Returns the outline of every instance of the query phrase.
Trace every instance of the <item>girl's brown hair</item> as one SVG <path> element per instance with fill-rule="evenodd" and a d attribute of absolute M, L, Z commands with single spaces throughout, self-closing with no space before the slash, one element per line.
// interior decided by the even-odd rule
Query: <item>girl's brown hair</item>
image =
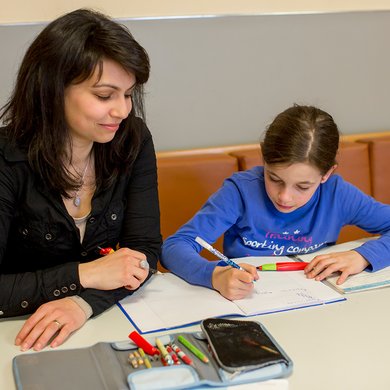
<path fill-rule="evenodd" d="M 264 162 L 270 165 L 275 164 L 282 164 L 307 163 L 318 168 L 323 176 L 330 168 L 336 164 L 336 156 L 339 144 L 339 133 L 338 128 L 331 115 L 318 108 L 311 106 L 294 105 L 279 114 L 267 128 L 264 139 L 261 143 L 261 146 Z"/>

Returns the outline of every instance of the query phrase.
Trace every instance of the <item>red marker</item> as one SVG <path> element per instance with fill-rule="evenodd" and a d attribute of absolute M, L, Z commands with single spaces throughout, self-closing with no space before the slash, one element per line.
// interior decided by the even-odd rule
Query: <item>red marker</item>
<path fill-rule="evenodd" d="M 177 355 L 175 353 L 170 345 L 167 345 L 166 348 L 168 352 L 171 356 L 175 365 L 177 365 L 181 364 L 179 360 Z"/>
<path fill-rule="evenodd" d="M 262 271 L 295 271 L 302 270 L 310 263 L 304 262 L 277 262 L 279 263 L 264 264 L 260 266 L 256 268 Z"/>
<path fill-rule="evenodd" d="M 194 365 L 193 361 L 179 348 L 176 344 L 172 343 L 171 346 L 175 353 L 182 359 L 185 364 L 190 365 Z"/>
<path fill-rule="evenodd" d="M 146 353 L 152 356 L 157 354 L 158 356 L 161 352 L 157 348 L 153 346 L 137 332 L 133 330 L 128 336 L 138 347 L 143 349 L 145 353 Z"/>

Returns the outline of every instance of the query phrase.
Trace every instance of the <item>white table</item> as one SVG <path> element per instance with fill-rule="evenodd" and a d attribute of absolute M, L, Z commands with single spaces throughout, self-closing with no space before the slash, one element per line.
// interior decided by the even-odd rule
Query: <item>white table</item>
<path fill-rule="evenodd" d="M 255 317 L 251 318 L 261 321 L 294 361 L 293 373 L 288 379 L 290 390 L 345 390 L 390 389 L 390 287 L 347 295 L 347 301 L 326 305 Z M 90 320 L 78 331 L 69 338 L 61 348 L 78 348 L 91 345 L 99 341 L 111 341 L 126 340 L 128 335 L 133 329 L 131 324 L 117 307 L 113 307 L 98 317 Z M 21 352 L 13 345 L 14 339 L 24 320 L 19 319 L 0 319 L 1 350 L 0 355 L 0 390 L 15 390 L 12 370 L 12 358 Z M 196 326 L 183 329 L 187 332 L 199 328 Z"/>

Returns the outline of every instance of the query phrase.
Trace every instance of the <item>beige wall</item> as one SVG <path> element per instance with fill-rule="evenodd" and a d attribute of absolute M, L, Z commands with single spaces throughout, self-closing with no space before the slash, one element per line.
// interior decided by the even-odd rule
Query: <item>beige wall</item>
<path fill-rule="evenodd" d="M 83 1 L 79 0 L 0 0 L 0 24 L 6 24 L 47 21 L 51 20 L 62 14 L 77 8 L 86 7 L 94 8 L 106 13 L 115 18 L 146 17 L 182 16 L 199 15 L 253 14 L 270 13 L 325 12 L 380 10 L 390 10 L 390 0 L 190 0 L 87 0 Z"/>

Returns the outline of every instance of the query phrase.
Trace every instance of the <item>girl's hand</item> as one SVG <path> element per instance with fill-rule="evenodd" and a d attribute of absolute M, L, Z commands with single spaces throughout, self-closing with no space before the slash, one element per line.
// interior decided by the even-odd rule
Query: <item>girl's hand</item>
<path fill-rule="evenodd" d="M 319 281 L 324 279 L 333 273 L 339 271 L 341 274 L 336 283 L 338 285 L 343 284 L 349 275 L 356 274 L 364 270 L 370 263 L 362 256 L 358 252 L 351 250 L 352 251 L 338 252 L 316 256 L 307 266 L 304 271 L 308 278 L 314 278 Z"/>
<path fill-rule="evenodd" d="M 48 302 L 40 306 L 36 311 L 24 324 L 22 328 L 17 335 L 15 341 L 15 345 L 20 346 L 22 352 L 32 348 L 36 351 L 43 349 L 51 339 L 50 346 L 53 348 L 59 346 L 67 339 L 70 334 L 81 327 L 86 321 L 86 317 L 84 312 L 78 304 L 69 298 L 64 298 Z"/>
<path fill-rule="evenodd" d="M 221 295 L 230 300 L 235 300 L 244 298 L 250 294 L 254 287 L 252 282 L 259 278 L 255 267 L 249 264 L 241 263 L 240 266 L 246 270 L 244 271 L 228 266 L 224 267 L 216 266 L 212 275 L 212 285 L 215 290 L 219 291 Z"/>
<path fill-rule="evenodd" d="M 102 257 L 94 261 L 83 263 L 79 265 L 79 276 L 81 285 L 85 288 L 92 288 L 102 290 L 110 290 L 122 287 L 133 290 L 138 288 L 148 275 L 148 270 L 141 267 L 141 261 L 146 260 L 145 254 L 128 248 L 121 248 L 113 253 Z"/>

